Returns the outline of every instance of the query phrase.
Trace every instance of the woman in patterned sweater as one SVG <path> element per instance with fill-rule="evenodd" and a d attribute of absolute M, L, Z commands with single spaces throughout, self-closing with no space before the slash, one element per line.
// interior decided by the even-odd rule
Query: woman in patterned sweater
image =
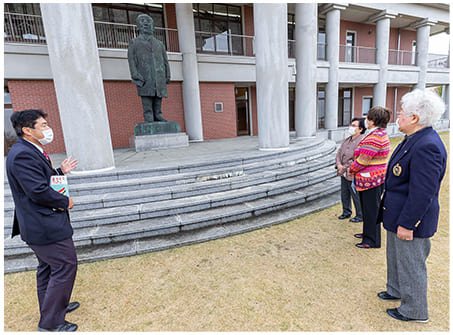
<path fill-rule="evenodd" d="M 354 160 L 347 173 L 354 176 L 354 185 L 359 194 L 363 215 L 363 233 L 353 235 L 362 239 L 361 243 L 355 245 L 360 248 L 380 248 L 381 244 L 381 228 L 377 221 L 378 212 L 380 203 L 390 150 L 389 138 L 386 131 L 387 124 L 390 120 L 390 110 L 382 107 L 374 107 L 369 110 L 366 121 L 368 130 L 365 137 L 359 144 L 354 153 Z"/>

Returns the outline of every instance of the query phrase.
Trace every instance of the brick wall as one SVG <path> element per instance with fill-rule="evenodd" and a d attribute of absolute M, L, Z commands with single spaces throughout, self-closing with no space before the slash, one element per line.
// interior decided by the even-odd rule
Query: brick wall
<path fill-rule="evenodd" d="M 19 111 L 27 109 L 40 109 L 48 114 L 47 120 L 54 133 L 54 141 L 46 146 L 46 152 L 51 153 L 61 153 L 66 151 L 65 148 L 61 123 L 58 108 L 57 100 L 53 83 L 51 80 L 8 80 L 8 87 L 11 98 L 13 111 Z"/>
<path fill-rule="evenodd" d="M 129 147 L 129 137 L 133 135 L 134 126 L 138 123 L 144 122 L 141 100 L 137 95 L 136 86 L 129 82 L 123 81 L 104 81 L 104 87 L 109 123 L 113 148 Z M 53 81 L 47 80 L 8 80 L 8 86 L 10 93 L 14 112 L 26 109 L 41 109 L 48 114 L 48 120 L 50 125 L 54 131 L 54 141 L 46 146 L 46 152 L 53 153 L 64 153 L 65 149 L 62 129 Z M 162 109 L 164 118 L 178 122 L 183 133 L 185 129 L 182 95 L 182 87 L 180 82 L 173 82 L 167 86 L 168 98 L 163 99 Z"/>
<path fill-rule="evenodd" d="M 398 111 L 398 107 L 402 96 L 410 91 L 410 87 L 398 87 L 396 104 L 395 108 L 395 87 L 388 87 L 386 97 L 386 108 L 390 109 L 392 112 L 390 123 L 396 122 L 394 117 Z M 362 104 L 364 96 L 373 96 L 373 87 L 358 87 L 354 89 L 354 114 L 353 112 L 354 117 L 362 117 Z"/>
<path fill-rule="evenodd" d="M 235 87 L 234 83 L 200 83 L 200 94 L 204 140 L 220 139 L 225 138 L 233 138 L 237 136 L 237 127 L 235 97 Z M 214 112 L 214 102 L 223 102 L 223 112 Z"/>

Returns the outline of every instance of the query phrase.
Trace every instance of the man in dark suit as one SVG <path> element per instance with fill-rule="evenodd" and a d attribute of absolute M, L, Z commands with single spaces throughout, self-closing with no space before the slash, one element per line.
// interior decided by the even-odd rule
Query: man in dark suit
<path fill-rule="evenodd" d="M 132 81 L 137 87 L 138 96 L 141 96 L 144 110 L 144 118 L 146 122 L 161 121 L 167 121 L 163 118 L 161 106 L 163 97 L 167 97 L 167 91 L 166 84 L 170 84 L 170 69 L 165 48 L 162 42 L 153 37 L 154 26 L 152 18 L 148 15 L 142 14 L 137 17 L 137 26 L 140 33 L 139 37 L 133 39 L 129 42 L 128 51 L 128 59 Z"/>
<path fill-rule="evenodd" d="M 381 204 L 381 219 L 387 232 L 387 290 L 379 293 L 378 297 L 384 300 L 401 300 L 400 307 L 386 310 L 388 314 L 395 319 L 403 321 L 428 322 L 426 259 L 430 251 L 430 238 L 436 233 L 439 214 L 439 204 L 438 199 L 441 182 L 445 173 L 447 160 L 447 152 L 437 132 L 431 126 L 438 120 L 445 109 L 444 104 L 438 95 L 431 91 L 427 90 L 422 91 L 417 89 L 402 97 L 402 107 L 397 121 L 400 131 L 406 134 L 405 138 L 395 150 L 389 162 L 385 182 L 385 189 Z"/>
<path fill-rule="evenodd" d="M 34 252 L 39 262 L 37 270 L 37 290 L 40 312 L 39 331 L 75 331 L 78 325 L 65 321 L 65 315 L 80 306 L 77 302 L 69 303 L 77 271 L 77 259 L 74 244 L 72 239 L 73 231 L 70 222 L 68 210 L 73 207 L 73 200 L 69 197 L 61 194 L 51 188 L 50 183 L 51 175 L 62 175 L 71 171 L 77 166 L 77 161 L 71 157 L 63 161 L 59 169 L 54 169 L 48 156 L 43 149 L 43 145 L 50 143 L 53 138 L 53 133 L 46 120 L 47 115 L 40 110 L 26 110 L 12 114 L 11 121 L 18 137 L 17 142 L 12 146 L 6 161 L 7 178 L 11 189 L 15 205 L 14 221 L 12 237 L 19 234 Z"/>

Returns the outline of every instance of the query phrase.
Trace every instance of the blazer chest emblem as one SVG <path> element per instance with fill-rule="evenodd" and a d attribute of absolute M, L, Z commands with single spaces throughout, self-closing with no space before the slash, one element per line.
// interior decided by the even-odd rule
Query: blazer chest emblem
<path fill-rule="evenodd" d="M 401 167 L 399 164 L 396 164 L 393 168 L 393 174 L 398 177 L 399 176 L 400 176 L 402 172 L 402 168 Z"/>

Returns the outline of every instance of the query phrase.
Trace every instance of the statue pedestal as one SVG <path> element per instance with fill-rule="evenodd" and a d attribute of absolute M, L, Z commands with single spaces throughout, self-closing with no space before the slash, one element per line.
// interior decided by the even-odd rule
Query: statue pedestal
<path fill-rule="evenodd" d="M 129 137 L 130 146 L 134 148 L 136 152 L 170 148 L 185 147 L 189 145 L 188 136 L 184 133 L 180 133 L 180 128 L 178 123 L 174 121 L 169 121 L 165 122 L 146 122 L 138 124 L 134 127 L 134 136 Z"/>

